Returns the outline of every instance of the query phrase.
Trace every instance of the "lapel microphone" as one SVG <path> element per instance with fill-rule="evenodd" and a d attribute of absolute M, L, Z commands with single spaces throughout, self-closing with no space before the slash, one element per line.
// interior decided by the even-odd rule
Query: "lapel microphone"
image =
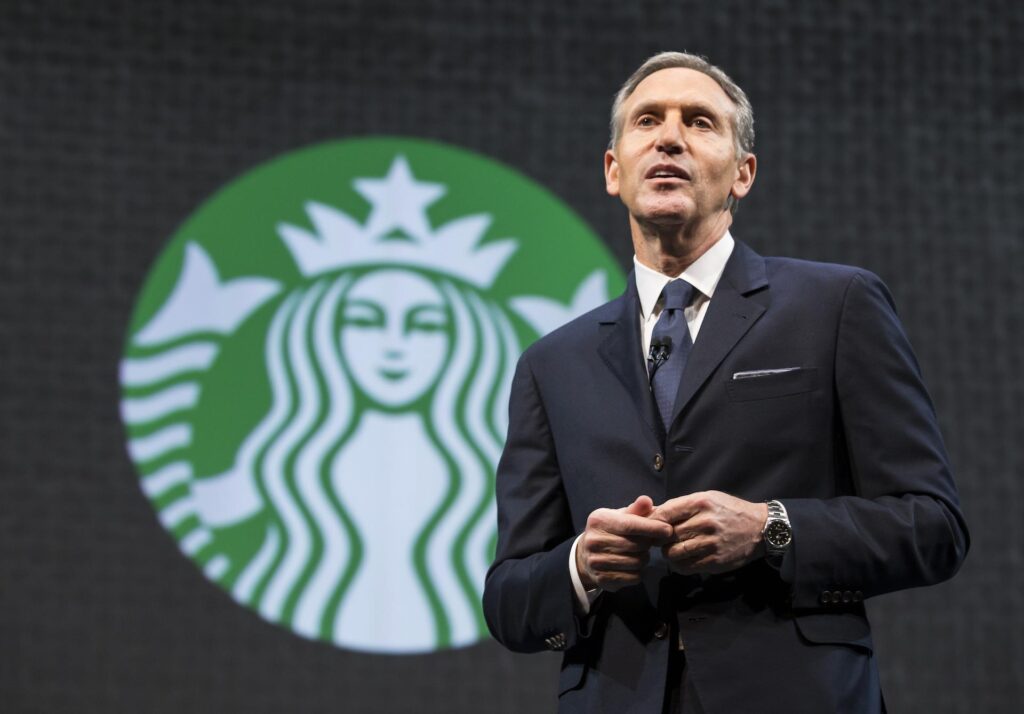
<path fill-rule="evenodd" d="M 671 337 L 666 335 L 652 340 L 648 357 L 650 369 L 650 377 L 653 377 L 654 373 L 662 364 L 668 360 L 672 350 L 672 341 Z"/>

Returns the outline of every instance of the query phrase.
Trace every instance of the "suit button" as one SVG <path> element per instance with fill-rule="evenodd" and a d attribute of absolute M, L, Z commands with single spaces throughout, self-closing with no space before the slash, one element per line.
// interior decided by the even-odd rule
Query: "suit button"
<path fill-rule="evenodd" d="M 826 590 L 821 593 L 820 600 L 822 604 L 831 604 L 831 592 Z"/>
<path fill-rule="evenodd" d="M 853 593 L 847 590 L 842 593 L 842 603 L 850 603 L 853 598 Z"/>
<path fill-rule="evenodd" d="M 556 634 L 545 638 L 545 645 L 549 650 L 556 651 L 564 650 L 567 644 L 565 633 L 558 633 Z"/>
<path fill-rule="evenodd" d="M 858 590 L 853 593 L 853 601 L 856 602 L 861 602 L 863 599 L 863 592 Z"/>
<path fill-rule="evenodd" d="M 659 453 L 655 453 L 653 460 L 653 466 L 656 471 L 661 471 L 664 466 L 664 457 Z"/>
<path fill-rule="evenodd" d="M 669 629 L 667 624 L 663 622 L 659 622 L 653 633 L 654 637 L 659 640 L 665 639 L 668 635 Z"/>

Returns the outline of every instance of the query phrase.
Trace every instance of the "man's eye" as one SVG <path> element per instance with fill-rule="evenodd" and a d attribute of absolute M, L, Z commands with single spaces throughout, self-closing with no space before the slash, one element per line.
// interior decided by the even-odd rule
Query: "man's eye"
<path fill-rule="evenodd" d="M 701 117 L 697 117 L 691 122 L 694 127 L 705 129 L 709 129 L 713 127 L 710 121 L 705 118 Z"/>
<path fill-rule="evenodd" d="M 652 126 L 654 123 L 654 118 L 648 115 L 640 117 L 637 121 L 637 125 L 642 126 Z"/>

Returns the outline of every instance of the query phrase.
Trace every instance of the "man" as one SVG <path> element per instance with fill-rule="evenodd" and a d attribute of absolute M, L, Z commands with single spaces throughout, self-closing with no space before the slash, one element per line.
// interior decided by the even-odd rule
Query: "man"
<path fill-rule="evenodd" d="M 493 635 L 513 651 L 564 650 L 558 710 L 569 712 L 882 712 L 884 708 L 863 599 L 890 591 L 938 582 L 954 575 L 968 550 L 968 536 L 933 409 L 887 290 L 875 275 L 854 268 L 759 256 L 728 233 L 736 203 L 750 191 L 756 172 L 752 113 L 746 95 L 722 71 L 693 55 L 666 52 L 645 62 L 624 85 L 613 106 L 612 139 L 604 160 L 607 190 L 628 208 L 636 266 L 624 295 L 548 335 L 523 353 L 512 388 L 509 431 L 497 478 L 499 533 L 496 559 L 487 576 L 483 607 Z"/>

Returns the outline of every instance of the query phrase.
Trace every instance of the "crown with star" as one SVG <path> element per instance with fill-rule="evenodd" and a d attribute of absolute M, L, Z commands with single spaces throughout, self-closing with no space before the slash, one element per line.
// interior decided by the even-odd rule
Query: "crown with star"
<path fill-rule="evenodd" d="M 384 178 L 357 178 L 352 185 L 372 206 L 365 225 L 361 225 L 345 213 L 333 207 L 314 201 L 307 202 L 305 208 L 313 227 L 313 231 L 286 223 L 278 224 L 277 231 L 304 276 L 311 277 L 342 268 L 384 264 L 417 267 L 457 277 L 480 288 L 490 287 L 503 267 L 518 247 L 517 241 L 507 238 L 479 245 L 492 221 L 490 214 L 483 213 L 464 216 L 432 229 L 425 210 L 446 193 L 446 185 L 416 180 L 405 157 L 397 155 Z"/>

